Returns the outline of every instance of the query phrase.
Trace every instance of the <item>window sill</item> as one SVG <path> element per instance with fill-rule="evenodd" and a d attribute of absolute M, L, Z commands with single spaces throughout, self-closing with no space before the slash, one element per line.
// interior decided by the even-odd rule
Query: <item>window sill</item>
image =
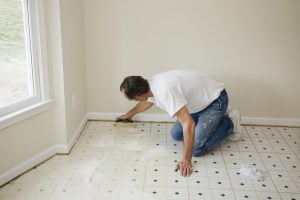
<path fill-rule="evenodd" d="M 50 103 L 51 105 L 52 100 L 45 100 L 47 101 L 40 102 L 24 108 L 14 112 L 6 115 L 2 117 L 0 117 L 0 130 L 4 129 L 15 124 L 31 117 L 47 110 L 50 108 Z"/>

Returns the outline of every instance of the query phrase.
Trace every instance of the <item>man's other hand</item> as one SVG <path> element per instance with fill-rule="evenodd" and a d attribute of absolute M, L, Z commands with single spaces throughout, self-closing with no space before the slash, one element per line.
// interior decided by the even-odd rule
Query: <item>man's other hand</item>
<path fill-rule="evenodd" d="M 185 176 L 190 176 L 192 172 L 193 171 L 191 162 L 186 160 L 184 160 L 178 163 L 177 162 L 176 169 L 176 170 L 180 170 L 182 176 L 187 177 Z"/>

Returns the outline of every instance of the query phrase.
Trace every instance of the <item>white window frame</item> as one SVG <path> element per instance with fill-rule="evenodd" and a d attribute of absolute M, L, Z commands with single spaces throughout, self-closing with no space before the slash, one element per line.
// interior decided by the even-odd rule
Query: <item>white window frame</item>
<path fill-rule="evenodd" d="M 47 57 L 45 37 L 44 15 L 43 10 L 43 0 L 22 0 L 23 4 L 24 26 L 25 38 L 25 42 L 27 57 L 27 65 L 30 66 L 28 72 L 29 88 L 32 95 L 25 99 L 18 102 L 12 104 L 0 109 L 0 129 L 4 128 L 45 110 L 49 108 L 49 104 L 51 101 L 49 97 L 48 79 L 47 62 Z"/>

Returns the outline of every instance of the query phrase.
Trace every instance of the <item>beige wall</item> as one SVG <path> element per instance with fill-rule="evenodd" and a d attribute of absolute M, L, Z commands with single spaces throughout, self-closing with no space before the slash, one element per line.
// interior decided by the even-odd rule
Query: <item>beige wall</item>
<path fill-rule="evenodd" d="M 53 146 L 54 142 L 53 133 L 54 133 L 53 114 L 51 110 L 46 111 L 32 118 L 30 118 L 6 129 L 0 130 L 0 175 L 6 171 L 22 162 L 27 160 L 38 154 L 44 150 Z"/>
<path fill-rule="evenodd" d="M 83 44 L 82 4 L 82 0 L 66 0 L 62 1 L 56 0 L 45 0 L 44 6 L 45 10 L 45 21 L 48 65 L 49 77 L 50 98 L 53 100 L 49 110 L 46 111 L 0 131 L 0 175 L 10 169 L 16 166 L 51 147 L 56 144 L 67 145 L 78 127 L 86 112 L 85 91 L 85 82 Z M 71 94 L 77 93 L 77 107 L 74 112 L 71 108 Z"/>
<path fill-rule="evenodd" d="M 243 0 L 231 0 L 227 1 L 217 0 L 208 1 L 202 0 L 190 0 L 186 1 L 172 0 L 156 0 L 152 1 L 138 0 L 125 1 L 121 0 L 84 0 L 84 16 L 87 92 L 87 109 L 91 112 L 126 112 L 133 104 L 125 100 L 119 92 L 119 85 L 125 75 L 139 74 L 148 77 L 162 71 L 177 68 L 193 68 L 209 74 L 219 80 L 224 82 L 229 92 L 232 104 L 240 110 L 244 116 L 263 117 L 300 118 L 300 91 L 298 87 L 300 83 L 299 75 L 300 71 L 300 2 L 293 0 L 255 0 L 251 1 Z M 150 112 L 159 112 L 157 109 Z"/>

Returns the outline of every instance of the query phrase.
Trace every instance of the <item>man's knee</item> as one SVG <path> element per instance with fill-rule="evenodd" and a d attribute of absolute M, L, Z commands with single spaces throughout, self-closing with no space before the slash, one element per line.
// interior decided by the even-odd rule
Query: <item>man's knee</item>
<path fill-rule="evenodd" d="M 172 138 L 175 140 L 179 141 L 183 141 L 183 130 L 181 124 L 177 121 L 172 128 L 171 133 Z"/>
<path fill-rule="evenodd" d="M 179 141 L 183 141 L 183 132 L 171 132 L 171 135 L 174 140 Z"/>
<path fill-rule="evenodd" d="M 200 149 L 204 146 L 206 141 L 207 141 L 207 138 L 202 136 L 200 135 L 202 134 L 195 134 L 194 149 Z"/>
<path fill-rule="evenodd" d="M 198 157 L 199 157 L 205 154 L 206 150 L 206 144 L 207 140 L 206 142 L 205 138 L 201 138 L 203 139 L 197 138 L 199 139 L 196 139 L 194 143 L 193 156 Z"/>
<path fill-rule="evenodd" d="M 204 155 L 206 151 L 200 148 L 201 149 L 195 149 L 194 147 L 193 156 L 196 157 L 200 157 Z"/>

